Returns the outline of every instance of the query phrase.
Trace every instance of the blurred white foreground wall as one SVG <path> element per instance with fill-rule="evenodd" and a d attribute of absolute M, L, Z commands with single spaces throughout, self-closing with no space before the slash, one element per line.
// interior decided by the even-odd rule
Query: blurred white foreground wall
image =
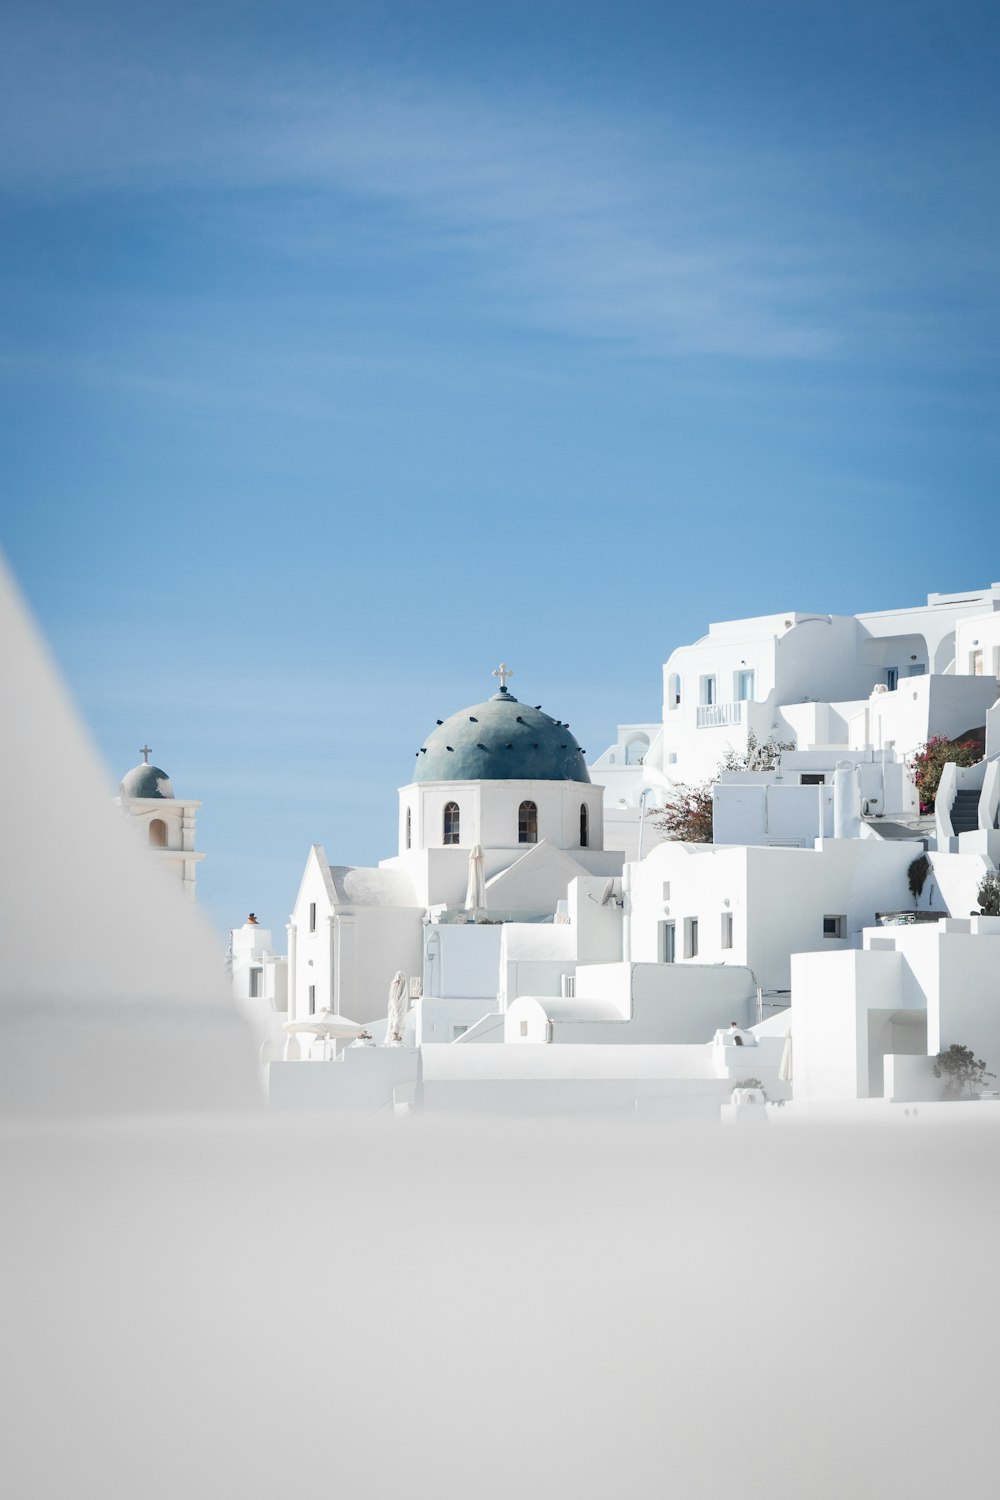
<path fill-rule="evenodd" d="M 251 1108 L 258 1102 L 253 1038 L 234 1008 L 215 940 L 176 887 L 150 859 L 112 803 L 105 776 L 6 567 L 0 558 L 0 701 L 4 725 L 0 740 L 0 798 L 3 832 L 0 862 L 0 1112 L 9 1116 Z"/>

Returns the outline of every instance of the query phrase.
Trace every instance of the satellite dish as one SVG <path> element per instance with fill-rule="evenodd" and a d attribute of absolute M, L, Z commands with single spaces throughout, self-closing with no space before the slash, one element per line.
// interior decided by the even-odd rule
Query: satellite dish
<path fill-rule="evenodd" d="M 615 900 L 615 883 L 613 878 L 609 878 L 605 883 L 601 893 L 600 902 L 602 907 L 609 905 Z"/>

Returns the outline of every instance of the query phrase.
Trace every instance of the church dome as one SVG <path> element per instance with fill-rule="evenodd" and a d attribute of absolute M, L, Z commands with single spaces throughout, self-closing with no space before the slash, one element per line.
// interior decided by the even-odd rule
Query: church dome
<path fill-rule="evenodd" d="M 151 764 L 143 763 L 128 771 L 122 779 L 119 790 L 120 796 L 124 798 L 147 798 L 170 799 L 175 798 L 171 782 L 165 771 Z"/>
<path fill-rule="evenodd" d="M 417 753 L 413 782 L 501 780 L 535 780 L 591 782 L 583 752 L 566 725 L 539 710 L 522 704 L 504 688 L 486 701 L 462 710 L 436 726 Z"/>

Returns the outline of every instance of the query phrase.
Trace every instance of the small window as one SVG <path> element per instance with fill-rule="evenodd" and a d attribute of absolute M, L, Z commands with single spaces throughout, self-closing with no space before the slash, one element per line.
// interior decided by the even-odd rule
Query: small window
<path fill-rule="evenodd" d="M 167 827 L 163 819 L 153 818 L 149 825 L 149 844 L 154 847 L 165 848 L 167 843 Z"/>
<path fill-rule="evenodd" d="M 688 918 L 685 924 L 686 933 L 685 958 L 693 958 L 698 956 L 699 948 L 699 924 L 697 918 Z"/>
<path fill-rule="evenodd" d="M 984 654 L 982 649 L 977 649 L 970 652 L 970 660 L 969 669 L 970 675 L 984 675 Z"/>
<path fill-rule="evenodd" d="M 538 838 L 537 825 L 537 806 L 533 801 L 527 800 L 520 804 L 518 814 L 518 843 L 536 843 Z"/>
<path fill-rule="evenodd" d="M 443 823 L 443 845 L 458 845 L 460 841 L 460 811 L 457 803 L 449 801 L 444 808 Z"/>
<path fill-rule="evenodd" d="M 519 1033 L 521 1037 L 527 1037 L 528 1033 L 528 1024 L 527 1020 L 522 1020 L 520 1023 Z"/>
<path fill-rule="evenodd" d="M 317 907 L 315 901 L 309 905 L 309 932 L 312 933 L 316 931 Z"/>
<path fill-rule="evenodd" d="M 252 967 L 249 972 L 249 994 L 250 998 L 259 998 L 262 993 L 262 977 L 263 971 L 261 967 Z"/>
<path fill-rule="evenodd" d="M 822 786 L 826 784 L 825 774 L 813 773 L 802 773 L 800 776 L 800 785 Z"/>
<path fill-rule="evenodd" d="M 746 669 L 736 672 L 736 701 L 752 701 L 754 697 L 755 683 L 755 673 L 753 669 Z"/>
<path fill-rule="evenodd" d="M 589 839 L 589 813 L 586 804 L 581 804 L 580 811 L 580 847 L 584 848 L 588 847 Z"/>
<path fill-rule="evenodd" d="M 452 1040 L 456 1039 L 467 1032 L 469 1028 L 467 1024 L 454 1024 L 452 1027 Z"/>
<path fill-rule="evenodd" d="M 846 915 L 824 915 L 823 920 L 823 938 L 843 939 L 846 934 Z"/>
<path fill-rule="evenodd" d="M 675 709 L 681 706 L 681 680 L 679 674 L 673 673 L 668 677 L 667 705 L 668 709 Z"/>
<path fill-rule="evenodd" d="M 665 880 L 662 884 L 662 900 L 667 903 L 670 899 L 670 882 Z"/>
<path fill-rule="evenodd" d="M 660 930 L 660 962 L 671 965 L 676 959 L 676 930 L 674 922 L 664 922 L 659 924 Z"/>
<path fill-rule="evenodd" d="M 895 691 L 898 685 L 898 668 L 891 667 L 886 669 L 886 683 L 889 691 Z"/>
<path fill-rule="evenodd" d="M 405 848 L 410 850 L 412 841 L 412 816 L 411 809 L 407 807 L 405 815 Z"/>
<path fill-rule="evenodd" d="M 723 912 L 721 919 L 721 949 L 732 949 L 733 945 L 733 916 L 731 912 Z"/>
<path fill-rule="evenodd" d="M 311 984 L 308 988 L 308 1006 L 309 1014 L 312 1015 L 316 1013 L 316 986 Z"/>
<path fill-rule="evenodd" d="M 716 678 L 713 674 L 701 677 L 701 701 L 703 706 L 710 706 L 716 704 Z"/>

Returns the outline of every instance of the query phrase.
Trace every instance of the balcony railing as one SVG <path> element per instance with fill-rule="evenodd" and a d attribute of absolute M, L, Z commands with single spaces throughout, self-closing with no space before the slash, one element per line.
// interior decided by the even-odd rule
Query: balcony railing
<path fill-rule="evenodd" d="M 698 728 L 707 727 L 720 727 L 742 723 L 744 718 L 744 701 L 739 701 L 733 702 L 698 706 L 696 723 Z"/>

